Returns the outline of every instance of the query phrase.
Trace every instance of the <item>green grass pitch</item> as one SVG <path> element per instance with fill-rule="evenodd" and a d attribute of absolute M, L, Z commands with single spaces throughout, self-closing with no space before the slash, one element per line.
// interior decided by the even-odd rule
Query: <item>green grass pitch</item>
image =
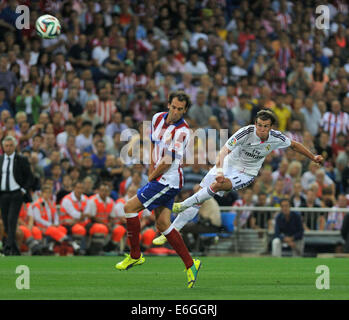
<path fill-rule="evenodd" d="M 283 258 L 201 257 L 202 265 L 195 287 L 191 289 L 186 288 L 186 275 L 182 261 L 177 257 L 146 257 L 146 262 L 141 266 L 134 267 L 127 271 L 120 271 L 115 269 L 114 265 L 124 257 L 4 257 L 0 258 L 0 300 L 13 299 L 68 300 L 72 299 L 137 300 L 219 300 L 278 299 L 349 299 L 349 259 Z M 25 265 L 29 267 L 30 273 L 30 290 L 16 289 L 16 279 L 21 275 L 15 273 L 18 265 Z M 330 289 L 317 289 L 315 283 L 319 275 L 315 271 L 318 265 L 326 265 L 330 271 Z"/>

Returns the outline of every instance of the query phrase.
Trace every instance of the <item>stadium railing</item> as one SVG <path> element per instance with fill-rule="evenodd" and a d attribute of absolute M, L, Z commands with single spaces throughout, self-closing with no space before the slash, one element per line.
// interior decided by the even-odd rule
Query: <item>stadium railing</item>
<path fill-rule="evenodd" d="M 227 251 L 235 253 L 267 253 L 269 244 L 274 234 L 274 227 L 273 220 L 280 211 L 280 207 L 266 207 L 244 206 L 240 207 L 234 206 L 224 206 L 220 207 L 222 218 L 222 225 L 225 230 L 221 233 L 200 234 L 202 240 L 212 237 L 223 241 L 226 243 L 221 245 L 221 249 Z M 291 211 L 297 212 L 302 215 L 302 219 L 307 228 L 304 233 L 304 239 L 306 248 L 313 252 L 319 250 L 323 247 L 323 250 L 331 250 L 337 245 L 343 243 L 339 230 L 331 230 L 327 229 L 329 223 L 327 215 L 331 212 L 339 212 L 348 213 L 349 209 L 345 208 L 319 208 L 297 207 L 292 207 Z M 257 211 L 256 220 L 256 226 L 268 226 L 265 228 L 259 228 L 258 230 L 241 227 L 239 221 L 246 218 L 248 212 L 251 214 Z M 324 221 L 325 229 L 319 231 L 319 219 L 321 216 Z M 219 248 L 217 240 L 214 247 Z"/>

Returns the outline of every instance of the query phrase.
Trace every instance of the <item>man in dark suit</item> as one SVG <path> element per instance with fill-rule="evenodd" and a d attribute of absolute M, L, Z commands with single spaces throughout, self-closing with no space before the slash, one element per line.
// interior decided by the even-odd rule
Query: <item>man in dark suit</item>
<path fill-rule="evenodd" d="M 32 185 L 34 177 L 32 173 L 28 159 L 20 155 L 15 152 L 17 142 L 15 138 L 11 136 L 8 136 L 3 139 L 2 144 L 4 154 L 0 156 L 0 205 L 2 218 L 6 235 L 7 235 L 6 241 L 4 247 L 4 255 L 21 255 L 16 243 L 16 232 L 19 213 L 23 202 L 31 202 L 30 189 Z"/>

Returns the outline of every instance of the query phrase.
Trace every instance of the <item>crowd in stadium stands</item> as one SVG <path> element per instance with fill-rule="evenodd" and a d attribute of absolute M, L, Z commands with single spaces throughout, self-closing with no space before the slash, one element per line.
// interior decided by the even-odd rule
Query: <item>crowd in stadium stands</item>
<path fill-rule="evenodd" d="M 277 129 L 284 132 L 292 139 L 301 142 L 316 154 L 324 155 L 325 163 L 321 167 L 289 149 L 275 152 L 268 156 L 259 176 L 251 188 L 242 192 L 231 192 L 215 199 L 219 205 L 279 206 L 280 198 L 289 197 L 294 207 L 334 207 L 347 208 L 349 202 L 349 7 L 346 1 L 226 0 L 117 0 L 23 1 L 7 0 L 0 4 L 0 139 L 12 134 L 18 141 L 17 151 L 28 157 L 35 179 L 32 204 L 24 205 L 21 211 L 17 235 L 22 251 L 31 250 L 33 254 L 45 237 L 50 251 L 62 254 L 77 253 L 82 248 L 88 249 L 91 242 L 102 243 L 105 250 L 122 250 L 126 247 L 123 208 L 125 201 L 147 182 L 149 127 L 147 123 L 157 111 L 166 111 L 168 92 L 180 89 L 190 95 L 193 104 L 185 118 L 192 129 L 216 129 L 216 135 L 207 140 L 200 136 L 192 140 L 194 148 L 194 164 L 184 164 L 185 184 L 180 198 L 188 197 L 213 164 L 214 154 L 231 134 L 241 127 L 250 124 L 261 107 L 273 109 L 278 119 Z M 55 39 L 40 39 L 34 29 L 36 17 L 49 12 L 62 22 L 62 34 Z M 304 230 L 341 230 L 345 213 L 318 214 L 314 224 L 303 217 Z M 268 213 L 266 221 L 259 219 L 257 212 L 243 212 L 239 223 L 242 228 L 273 228 L 274 214 Z M 142 212 L 142 245 L 147 250 L 156 234 L 153 216 Z M 30 29 L 17 30 L 15 22 L 17 17 L 16 8 L 20 3 L 30 7 Z M 316 7 L 321 4 L 329 8 L 329 28 L 318 29 Z M 0 241 L 5 234 L 0 221 Z M 215 149 L 205 146 L 214 141 Z M 66 243 L 67 236 L 74 240 Z M 144 162 L 137 161 L 138 154 Z"/>

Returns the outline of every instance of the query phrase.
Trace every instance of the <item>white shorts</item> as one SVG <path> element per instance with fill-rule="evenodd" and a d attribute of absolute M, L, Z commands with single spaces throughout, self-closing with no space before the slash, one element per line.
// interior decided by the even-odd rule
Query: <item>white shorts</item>
<path fill-rule="evenodd" d="M 229 179 L 231 181 L 232 185 L 232 190 L 238 190 L 248 186 L 249 185 L 254 181 L 256 177 L 242 172 L 241 171 L 236 169 L 231 168 L 230 167 L 229 172 L 224 172 L 224 177 Z M 201 182 L 200 185 L 202 188 L 209 187 L 212 183 L 216 181 L 216 166 L 214 166 L 206 175 Z M 226 191 L 220 191 L 216 193 L 216 194 L 222 197 Z"/>

